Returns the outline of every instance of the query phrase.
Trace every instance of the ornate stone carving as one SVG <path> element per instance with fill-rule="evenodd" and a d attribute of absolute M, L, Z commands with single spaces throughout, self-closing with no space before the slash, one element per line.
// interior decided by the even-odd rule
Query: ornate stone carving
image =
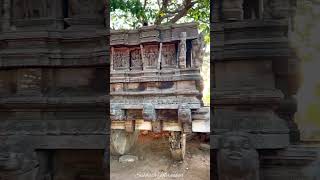
<path fill-rule="evenodd" d="M 177 106 L 177 104 L 184 103 L 190 103 L 190 107 L 192 103 L 193 104 L 195 105 L 192 107 L 198 107 L 200 102 L 196 97 L 186 97 L 168 96 L 159 98 L 157 97 L 152 96 L 146 97 L 138 97 L 132 96 L 124 99 L 122 98 L 115 98 L 111 99 L 111 103 L 133 104 L 137 104 L 136 105 L 145 103 L 149 103 L 155 105 L 168 105 Z"/>
<path fill-rule="evenodd" d="M 269 19 L 278 19 L 285 18 L 289 16 L 289 0 L 264 0 L 264 12 L 263 14 L 264 18 Z"/>
<path fill-rule="evenodd" d="M 178 120 L 183 123 L 191 123 L 192 120 L 191 115 L 191 111 L 190 106 L 186 103 L 182 103 L 184 104 L 180 104 L 178 110 Z"/>
<path fill-rule="evenodd" d="M 186 45 L 186 39 L 187 35 L 186 32 L 182 32 L 180 35 L 181 38 L 179 46 L 179 68 L 186 68 L 187 64 L 186 63 L 186 50 L 187 52 Z"/>
<path fill-rule="evenodd" d="M 154 108 L 153 104 L 144 104 L 143 107 L 143 119 L 149 121 L 155 121 L 156 119 L 156 115 L 155 106 Z"/>
<path fill-rule="evenodd" d="M 244 19 L 257 19 L 261 18 L 262 6 L 262 0 L 256 0 L 252 1 L 248 0 L 244 0 L 243 7 L 244 15 Z"/>
<path fill-rule="evenodd" d="M 125 114 L 124 110 L 121 109 L 121 106 L 120 106 L 116 104 L 111 104 L 110 111 L 110 118 L 113 122 L 113 120 L 118 121 L 126 120 L 125 119 Z"/>
<path fill-rule="evenodd" d="M 135 70 L 142 70 L 142 62 L 141 53 L 140 49 L 133 49 L 135 50 L 131 50 L 130 55 L 130 69 Z"/>
<path fill-rule="evenodd" d="M 163 44 L 162 48 L 161 57 L 161 67 L 164 68 L 175 68 L 176 66 L 177 56 L 176 52 L 176 48 L 175 44 Z"/>
<path fill-rule="evenodd" d="M 6 94 L 4 93 L 8 92 L 9 86 L 8 88 L 8 83 L 6 79 L 6 75 L 8 75 L 8 73 L 2 72 L 0 72 L 0 95 L 2 94 Z"/>
<path fill-rule="evenodd" d="M 129 62 L 130 58 L 129 49 L 127 48 L 114 48 L 114 49 L 112 57 L 113 65 L 114 70 L 124 70 L 129 69 Z"/>
<path fill-rule="evenodd" d="M 219 180 L 259 180 L 259 157 L 258 153 L 250 140 L 250 135 L 246 133 L 233 131 L 234 132 L 229 132 L 223 135 L 224 136 L 220 139 L 218 155 L 218 166 Z"/>
<path fill-rule="evenodd" d="M 156 69 L 157 67 L 157 62 L 159 55 L 159 49 L 158 45 L 148 45 L 144 46 L 144 60 L 145 62 L 143 64 L 146 69 Z"/>
<path fill-rule="evenodd" d="M 223 18 L 226 20 L 243 20 L 243 0 L 224 0 L 222 4 L 222 6 Z"/>
<path fill-rule="evenodd" d="M 18 80 L 17 87 L 17 94 L 24 95 L 39 95 L 41 92 L 41 84 L 42 76 L 41 69 L 33 69 L 29 68 L 27 69 L 20 69 L 18 72 L 18 77 L 17 82 Z"/>

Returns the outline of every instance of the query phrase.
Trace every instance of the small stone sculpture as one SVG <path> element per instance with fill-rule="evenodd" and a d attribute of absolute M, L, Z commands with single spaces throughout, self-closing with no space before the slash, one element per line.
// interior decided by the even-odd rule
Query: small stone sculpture
<path fill-rule="evenodd" d="M 182 104 L 180 104 L 178 111 L 178 120 L 183 123 L 191 123 L 192 119 L 191 114 L 191 110 L 188 104 L 184 103 Z"/>
<path fill-rule="evenodd" d="M 250 142 L 249 134 L 241 132 L 236 132 L 232 131 L 234 132 L 229 132 L 223 135 L 219 144 L 218 158 L 218 162 L 219 180 L 259 180 L 259 161 L 258 154 L 251 141 Z"/>
<path fill-rule="evenodd" d="M 153 105 L 149 103 L 150 104 L 144 104 L 143 109 L 143 119 L 147 121 L 155 121 L 156 119 L 156 114 L 155 109 Z"/>

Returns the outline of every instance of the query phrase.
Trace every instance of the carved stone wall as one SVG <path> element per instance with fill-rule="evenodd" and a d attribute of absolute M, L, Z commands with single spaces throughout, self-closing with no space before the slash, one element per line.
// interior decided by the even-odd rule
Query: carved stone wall
<path fill-rule="evenodd" d="M 243 166 L 239 166 L 240 161 L 227 161 L 230 163 L 214 163 L 214 173 L 216 179 L 265 179 L 317 179 L 316 174 L 306 175 L 306 170 L 317 157 L 316 149 L 306 148 L 299 140 L 299 133 L 293 119 L 297 107 L 293 97 L 297 91 L 297 83 L 291 78 L 296 77 L 298 64 L 289 45 L 290 26 L 289 22 L 294 10 L 294 1 L 282 0 L 275 1 L 271 0 L 250 1 L 246 0 L 225 0 L 220 2 L 215 1 L 212 5 L 215 11 L 211 16 L 211 41 L 214 42 L 211 49 L 213 68 L 213 102 L 214 110 L 211 123 L 212 130 L 210 139 L 213 149 L 211 159 L 220 159 L 225 147 L 218 146 L 220 141 L 229 137 L 228 132 L 234 131 L 248 134 L 252 147 L 246 148 L 248 153 L 245 157 L 256 157 L 250 160 L 257 160 L 256 156 L 258 155 L 259 165 L 249 168 L 247 164 Z M 249 177 L 250 172 L 259 171 L 259 177 Z M 244 175 L 236 167 L 242 167 L 242 171 L 248 168 Z M 241 138 L 232 140 L 235 145 Z M 229 177 L 230 174 L 238 174 L 238 177 Z M 292 144 L 299 144 L 299 148 Z M 222 169 L 228 169 L 227 173 Z M 252 150 L 249 154 L 248 148 Z M 298 155 L 301 159 L 297 160 Z"/>
<path fill-rule="evenodd" d="M 109 36 L 104 19 L 108 17 L 105 12 L 105 1 L 69 1 L 86 8 L 70 7 L 67 1 L 53 0 L 1 0 L 0 5 L 1 21 L 0 36 L 0 139 L 2 144 L 0 148 L 0 179 L 15 179 L 19 180 L 52 179 L 103 179 L 105 170 L 100 168 L 107 168 L 105 163 L 109 156 L 107 144 L 109 134 L 106 110 L 109 103 L 107 96 L 108 90 L 107 86 L 109 70 Z M 73 8 L 73 14 L 66 13 L 67 7 Z"/>

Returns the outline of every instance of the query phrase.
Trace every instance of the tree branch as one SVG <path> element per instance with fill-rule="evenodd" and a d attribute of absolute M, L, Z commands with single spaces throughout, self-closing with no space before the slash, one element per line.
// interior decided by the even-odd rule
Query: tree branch
<path fill-rule="evenodd" d="M 162 24 L 160 23 L 164 20 L 162 19 L 165 19 L 165 16 L 161 16 L 162 11 L 163 12 L 166 12 L 167 10 L 167 6 L 168 8 L 169 2 L 172 0 L 163 0 L 163 4 L 159 11 L 159 14 L 155 21 L 156 26 L 157 25 Z"/>
<path fill-rule="evenodd" d="M 144 0 L 144 4 L 143 9 L 145 10 L 146 9 L 147 1 L 148 0 Z"/>
<path fill-rule="evenodd" d="M 172 19 L 168 22 L 172 24 L 176 22 L 188 13 L 189 9 L 191 9 L 196 2 L 191 2 L 191 0 L 186 0 L 185 3 L 184 7 L 177 15 L 172 18 Z"/>

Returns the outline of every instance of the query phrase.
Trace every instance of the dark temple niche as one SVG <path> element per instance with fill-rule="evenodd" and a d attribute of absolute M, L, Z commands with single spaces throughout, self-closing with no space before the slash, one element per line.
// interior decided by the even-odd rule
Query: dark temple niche
<path fill-rule="evenodd" d="M 78 151 L 70 150 L 38 150 L 37 152 L 40 165 L 40 168 L 37 175 L 37 179 L 46 180 L 105 180 L 104 174 L 103 165 L 103 150 L 76 150 Z"/>
<path fill-rule="evenodd" d="M 112 55 L 113 66 L 114 70 L 125 70 L 129 69 L 129 63 L 130 55 L 129 48 L 114 48 L 114 52 L 113 50 Z"/>
<path fill-rule="evenodd" d="M 130 51 L 130 69 L 133 70 L 142 70 L 142 60 L 141 53 L 139 48 L 137 48 Z"/>
<path fill-rule="evenodd" d="M 14 94 L 16 90 L 15 81 L 15 74 L 13 70 L 8 70 L 4 71 L 1 71 L 0 74 L 0 97 L 4 97 L 10 95 L 10 94 Z"/>

